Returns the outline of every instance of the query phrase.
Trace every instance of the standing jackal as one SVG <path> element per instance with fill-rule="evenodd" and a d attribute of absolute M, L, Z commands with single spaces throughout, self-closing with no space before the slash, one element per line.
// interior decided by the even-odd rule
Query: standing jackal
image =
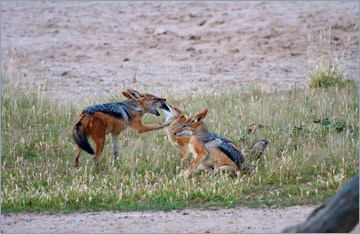
<path fill-rule="evenodd" d="M 166 102 L 166 99 L 160 98 L 150 94 L 142 94 L 135 90 L 128 90 L 121 93 L 128 99 L 123 102 L 102 104 L 91 106 L 84 109 L 73 129 L 73 137 L 78 146 L 75 161 L 75 167 L 78 167 L 80 153 L 82 149 L 90 154 L 94 154 L 94 152 L 88 141 L 89 135 L 93 139 L 96 145 L 96 150 L 94 160 L 97 167 L 99 166 L 100 158 L 99 158 L 104 146 L 106 135 L 111 132 L 111 138 L 114 155 L 114 159 L 118 159 L 118 153 L 117 138 L 119 134 L 129 126 L 141 133 L 148 131 L 160 129 L 170 124 L 170 122 L 143 125 L 141 118 L 145 113 L 150 113 L 160 117 L 160 113 L 156 109 Z"/>
<path fill-rule="evenodd" d="M 169 139 L 172 144 L 172 145 L 176 146 L 181 149 L 181 168 L 190 152 L 189 145 L 190 140 L 190 136 L 189 135 L 177 136 L 174 134 L 177 129 L 181 128 L 187 117 L 182 111 L 174 107 L 173 107 L 167 103 L 165 103 L 159 107 L 160 112 L 166 117 L 166 121 L 171 121 L 172 118 L 173 120 L 167 128 L 165 128 L 167 134 Z"/>
<path fill-rule="evenodd" d="M 214 172 L 217 173 L 222 171 L 229 172 L 238 172 L 242 167 L 245 160 L 238 147 L 232 142 L 218 135 L 208 131 L 206 124 L 203 121 L 209 109 L 206 110 L 186 120 L 183 124 L 174 134 L 179 137 L 186 135 L 190 136 L 189 147 L 190 151 L 195 159 L 194 161 L 188 170 L 182 172 L 186 179 L 196 170 L 214 168 Z"/>

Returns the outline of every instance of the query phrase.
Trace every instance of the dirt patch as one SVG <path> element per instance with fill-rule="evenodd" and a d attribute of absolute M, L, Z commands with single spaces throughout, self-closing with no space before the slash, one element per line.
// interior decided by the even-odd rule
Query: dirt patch
<path fill-rule="evenodd" d="M 73 232 L 80 233 L 127 232 L 138 233 L 151 232 L 155 233 L 164 232 L 178 233 L 179 232 L 195 232 L 199 233 L 210 232 L 232 233 L 241 232 L 279 232 L 288 225 L 297 223 L 305 219 L 314 207 L 302 207 L 296 206 L 294 207 L 275 209 L 252 209 L 243 207 L 239 207 L 235 209 L 221 209 L 216 211 L 192 210 L 187 210 L 166 212 L 154 212 L 150 211 L 146 212 L 103 212 L 79 214 L 79 213 L 63 215 L 63 214 L 48 215 L 44 214 L 20 214 L 2 215 L 2 232 L 6 232 L 21 233 L 26 232 L 35 233 L 66 233 Z"/>
<path fill-rule="evenodd" d="M 18 214 L 2 215 L 2 232 L 23 233 L 71 233 L 117 233 L 121 232 L 130 233 L 160 233 L 164 232 L 171 233 L 187 233 L 191 232 L 200 233 L 208 232 L 213 233 L 253 233 L 280 232 L 289 225 L 295 224 L 304 221 L 315 207 L 305 206 L 296 206 L 287 208 L 273 209 L 253 209 L 245 207 L 239 207 L 232 209 L 221 209 L 214 211 L 202 210 L 196 209 L 176 210 L 169 212 L 156 212 L 152 211 L 140 212 L 107 212 L 64 214 L 60 214 L 48 215 L 43 213 L 39 214 L 34 214 L 24 213 Z M 356 227 L 352 232 L 358 232 L 360 228 Z"/>
<path fill-rule="evenodd" d="M 125 88 L 132 87 L 149 92 L 178 94 L 223 92 L 232 89 L 246 89 L 254 85 L 269 91 L 287 89 L 304 86 L 307 82 L 309 36 L 312 41 L 322 28 L 332 27 L 331 50 L 346 63 L 345 73 L 356 80 L 358 76 L 358 2 L 171 2 L 1 2 L 1 44 L 2 60 L 5 66 L 10 64 L 18 74 L 17 78 L 28 85 L 32 84 L 39 85 L 45 90 L 63 97 L 83 98 L 98 95 L 118 94 Z"/>

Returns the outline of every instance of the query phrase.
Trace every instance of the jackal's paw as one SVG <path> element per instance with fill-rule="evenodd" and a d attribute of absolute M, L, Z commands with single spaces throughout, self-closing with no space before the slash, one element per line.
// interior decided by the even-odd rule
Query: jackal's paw
<path fill-rule="evenodd" d="M 168 126 L 177 118 L 174 117 L 172 117 L 170 118 L 163 123 L 162 125 L 167 126 Z"/>

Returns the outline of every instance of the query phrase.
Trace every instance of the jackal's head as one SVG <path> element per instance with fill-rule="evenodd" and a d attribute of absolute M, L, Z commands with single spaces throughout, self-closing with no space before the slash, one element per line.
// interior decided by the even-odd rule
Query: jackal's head
<path fill-rule="evenodd" d="M 208 109 L 205 109 L 204 111 L 200 113 L 185 120 L 181 127 L 176 130 L 174 134 L 175 136 L 190 135 L 194 135 L 202 128 L 204 124 L 203 121 L 208 111 Z"/>
<path fill-rule="evenodd" d="M 131 99 L 137 102 L 143 109 L 146 113 L 150 113 L 156 115 L 156 116 L 160 116 L 160 114 L 157 110 L 157 108 L 161 106 L 162 104 L 166 103 L 166 99 L 157 97 L 151 94 L 143 94 L 135 90 L 130 89 L 126 89 L 128 90 L 121 93 L 126 97 L 126 98 Z"/>
<path fill-rule="evenodd" d="M 181 119 L 183 119 L 185 122 L 186 116 L 181 110 L 180 110 L 176 108 L 165 102 L 159 107 L 159 109 L 160 113 L 164 115 L 165 115 L 166 119 L 167 120 L 173 117 L 180 120 Z"/>

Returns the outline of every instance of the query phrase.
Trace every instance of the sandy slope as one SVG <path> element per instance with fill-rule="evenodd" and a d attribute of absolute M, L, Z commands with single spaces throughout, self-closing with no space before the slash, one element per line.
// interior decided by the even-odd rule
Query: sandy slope
<path fill-rule="evenodd" d="M 247 88 L 252 85 L 268 90 L 289 89 L 297 83 L 297 87 L 305 86 L 307 76 L 309 36 L 312 42 L 324 27 L 332 27 L 331 37 L 333 56 L 345 57 L 341 60 L 346 62 L 346 73 L 353 78 L 358 78 L 358 2 L 187 2 L 183 3 L 171 2 L 34 2 L 2 2 L 1 27 L 1 44 L 2 60 L 7 64 L 12 64 L 15 70 L 20 71 L 19 78 L 28 84 L 39 84 L 62 96 L 66 93 L 71 97 L 88 97 L 87 92 L 108 95 L 107 91 L 118 94 L 124 88 L 133 87 L 150 92 L 180 94 L 204 92 L 219 92 L 231 89 Z M 35 71 L 36 79 L 32 78 Z"/>

